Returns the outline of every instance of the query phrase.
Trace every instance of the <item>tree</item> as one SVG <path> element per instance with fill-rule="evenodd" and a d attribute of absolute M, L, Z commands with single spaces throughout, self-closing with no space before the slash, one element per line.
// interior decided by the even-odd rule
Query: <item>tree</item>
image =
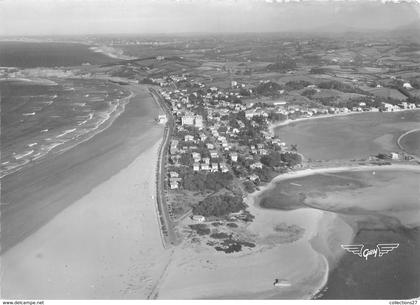
<path fill-rule="evenodd" d="M 316 90 L 312 88 L 307 88 L 309 89 L 305 89 L 301 94 L 301 95 L 309 98 L 316 94 L 317 92 Z"/>
<path fill-rule="evenodd" d="M 301 80 L 297 81 L 290 81 L 285 84 L 285 89 L 290 90 L 300 90 L 310 85 L 311 85 L 311 83 L 304 80 Z"/>
<path fill-rule="evenodd" d="M 286 163 L 289 167 L 293 167 L 301 163 L 302 161 L 302 159 L 300 155 L 296 153 L 288 152 L 282 154 L 282 161 Z"/>
<path fill-rule="evenodd" d="M 245 190 L 249 193 L 253 193 L 255 190 L 255 184 L 252 182 L 248 180 L 246 180 L 246 182 L 245 180 L 243 184 L 245 188 Z"/>
<path fill-rule="evenodd" d="M 212 196 L 208 197 L 201 201 L 195 206 L 193 208 L 193 214 L 198 215 L 202 215 L 207 217 L 210 216 L 216 216 L 218 217 L 228 215 L 228 214 L 238 212 L 246 207 L 245 203 L 243 201 L 241 196 L 233 196 L 224 194 L 226 195 Z"/>
<path fill-rule="evenodd" d="M 262 156 L 260 160 L 263 164 L 269 167 L 278 167 L 283 164 L 281 153 L 280 153 L 277 151 L 273 151 L 268 155 Z"/>
<path fill-rule="evenodd" d="M 258 94 L 266 96 L 270 96 L 277 95 L 280 93 L 278 91 L 282 89 L 282 86 L 277 83 L 273 82 L 267 82 L 260 84 L 255 88 L 255 92 Z"/>

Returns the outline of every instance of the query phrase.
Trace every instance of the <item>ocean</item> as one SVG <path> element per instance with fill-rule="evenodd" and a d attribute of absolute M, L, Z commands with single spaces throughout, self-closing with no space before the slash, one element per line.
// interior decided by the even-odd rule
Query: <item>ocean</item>
<path fill-rule="evenodd" d="M 56 85 L 47 85 L 25 81 L 0 81 L 0 89 L 2 93 L 1 106 L 1 142 L 2 146 L 1 177 L 21 169 L 31 163 L 44 157 L 49 153 L 57 153 L 74 146 L 92 136 L 104 128 L 123 111 L 125 105 L 128 101 L 129 92 L 113 84 L 100 80 L 72 79 L 55 79 Z"/>
<path fill-rule="evenodd" d="M 105 64 L 114 62 L 118 60 L 107 56 L 101 53 L 95 52 L 87 45 L 75 43 L 43 42 L 28 42 L 6 41 L 0 41 L 0 67 L 15 67 L 22 68 L 51 67 L 79 66 L 85 63 L 94 64 Z"/>
<path fill-rule="evenodd" d="M 62 152 L 88 139 L 108 126 L 124 109 L 125 105 L 128 101 L 129 91 L 105 80 L 80 78 L 70 75 L 64 78 L 52 75 L 47 77 L 7 78 L 0 79 L 1 105 L 1 149 L 2 156 L 0 168 L 2 177 L 19 170 L 43 158 L 48 154 Z M 0 66 L 40 67 L 45 66 L 66 66 L 85 62 L 104 63 L 114 60 L 102 54 L 90 51 L 88 46 L 77 44 L 51 43 L 0 42 Z"/>

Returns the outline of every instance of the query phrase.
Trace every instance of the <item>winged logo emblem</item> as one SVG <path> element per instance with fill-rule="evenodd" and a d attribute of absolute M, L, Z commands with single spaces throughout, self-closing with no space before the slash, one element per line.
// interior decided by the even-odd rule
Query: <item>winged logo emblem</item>
<path fill-rule="evenodd" d="M 372 249 L 365 248 L 363 244 L 349 245 L 341 245 L 341 247 L 345 250 L 358 256 L 366 259 L 366 260 L 370 257 L 381 257 L 385 254 L 387 254 L 398 247 L 400 243 L 379 243 L 381 244 L 377 244 L 376 248 Z"/>
<path fill-rule="evenodd" d="M 397 243 L 391 243 L 389 244 L 378 244 L 377 246 L 379 253 L 379 257 L 383 256 L 383 255 L 388 253 L 395 249 L 396 248 L 398 248 L 399 244 Z"/>
<path fill-rule="evenodd" d="M 342 248 L 349 252 L 357 255 L 361 257 L 362 257 L 362 251 L 364 247 L 363 243 L 358 245 L 341 245 Z"/>

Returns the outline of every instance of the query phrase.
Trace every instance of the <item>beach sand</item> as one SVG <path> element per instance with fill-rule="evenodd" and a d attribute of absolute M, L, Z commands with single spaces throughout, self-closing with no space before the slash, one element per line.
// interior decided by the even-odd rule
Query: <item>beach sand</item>
<path fill-rule="evenodd" d="M 164 250 L 160 236 L 155 203 L 155 169 L 159 142 L 140 155 L 134 162 L 117 174 L 95 188 L 91 192 L 68 207 L 35 233 L 5 253 L 2 258 L 2 298 L 69 299 L 145 299 L 151 293 L 156 282 L 166 265 L 170 252 Z"/>

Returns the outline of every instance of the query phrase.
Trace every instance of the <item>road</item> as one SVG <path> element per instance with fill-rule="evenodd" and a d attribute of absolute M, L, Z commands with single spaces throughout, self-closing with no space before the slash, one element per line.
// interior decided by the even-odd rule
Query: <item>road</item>
<path fill-rule="evenodd" d="M 165 113 L 168 119 L 168 121 L 165 126 L 163 140 L 159 150 L 159 153 L 156 177 L 156 197 L 159 219 L 161 227 L 163 241 L 165 247 L 169 247 L 171 245 L 175 245 L 180 242 L 175 230 L 175 224 L 172 220 L 169 214 L 168 207 L 164 193 L 164 185 L 166 174 L 166 170 L 165 165 L 166 161 L 166 157 L 171 136 L 173 132 L 174 125 L 174 121 L 171 113 L 160 94 L 153 88 L 149 88 L 149 90 L 154 99 Z"/>

